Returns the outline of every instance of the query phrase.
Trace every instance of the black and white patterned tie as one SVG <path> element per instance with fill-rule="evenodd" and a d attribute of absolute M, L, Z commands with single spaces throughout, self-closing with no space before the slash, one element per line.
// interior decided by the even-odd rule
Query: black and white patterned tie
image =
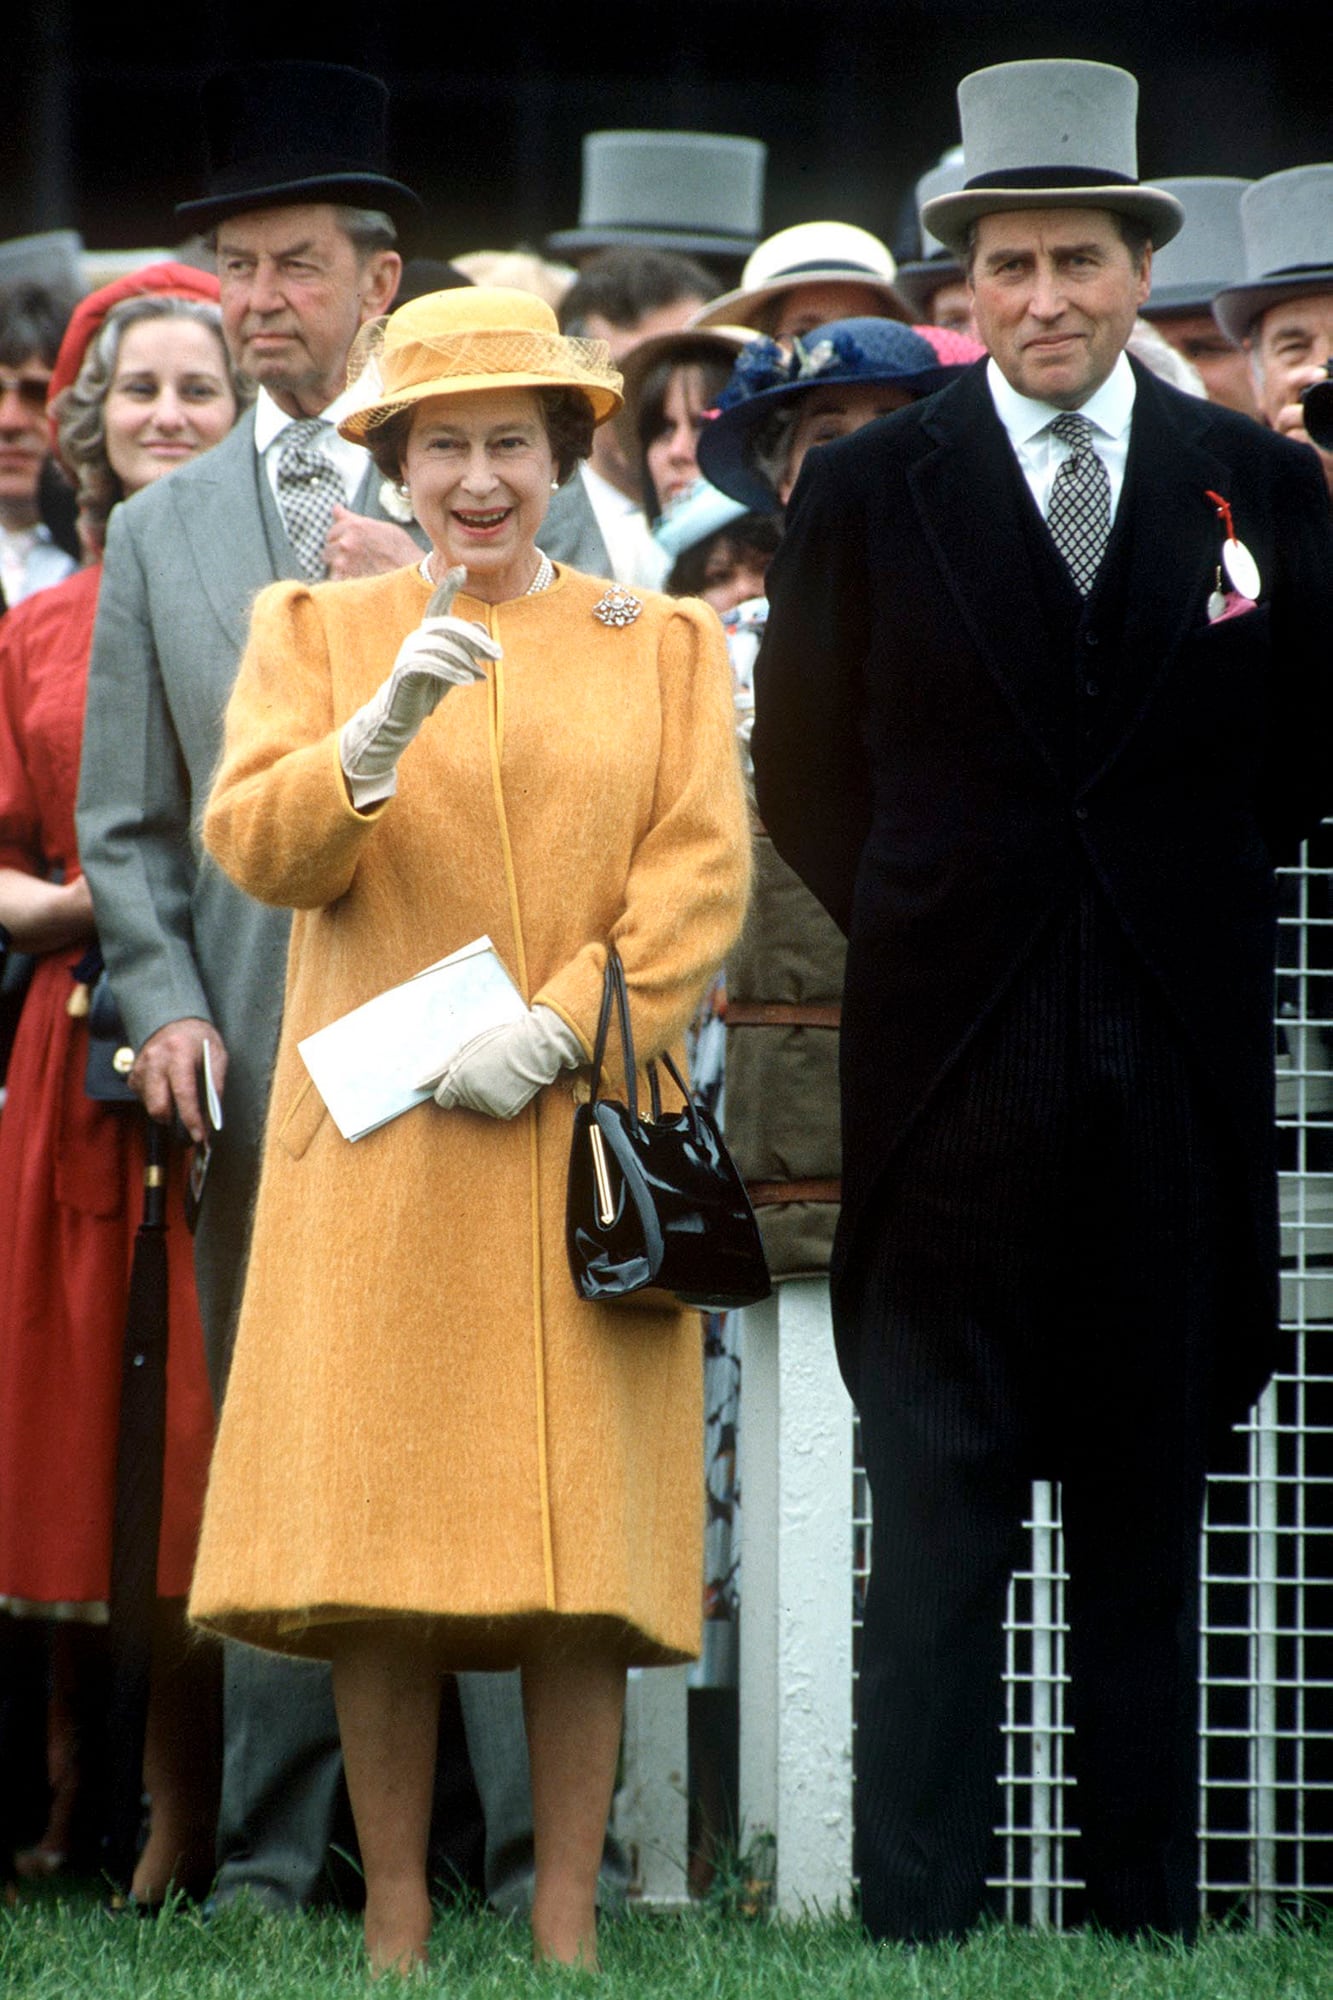
<path fill-rule="evenodd" d="M 327 576 L 325 546 L 335 505 L 344 504 L 345 496 L 341 480 L 332 459 L 319 448 L 317 440 L 329 427 L 318 417 L 296 420 L 283 432 L 277 475 L 277 496 L 286 532 L 303 574 L 314 581 Z"/>
<path fill-rule="evenodd" d="M 1053 483 L 1046 523 L 1080 593 L 1086 597 L 1093 587 L 1103 557 L 1110 530 L 1110 481 L 1105 465 L 1093 447 L 1093 429 L 1088 420 L 1076 413 L 1066 411 L 1048 426 L 1052 434 L 1068 447 L 1070 455 L 1059 466 Z"/>

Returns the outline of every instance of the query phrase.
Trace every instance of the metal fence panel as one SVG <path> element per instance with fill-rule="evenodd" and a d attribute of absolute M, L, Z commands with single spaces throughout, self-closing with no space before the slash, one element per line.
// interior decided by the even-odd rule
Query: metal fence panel
<path fill-rule="evenodd" d="M 1266 1927 L 1282 1909 L 1333 1899 L 1333 824 L 1328 822 L 1292 869 L 1282 871 L 1276 1037 L 1284 1323 L 1290 1339 L 1291 1366 L 1274 1379 L 1244 1430 L 1244 1467 L 1210 1480 L 1204 1537 L 1200 1633 L 1200 1896 L 1203 1909 L 1217 1916 L 1240 1908 Z M 1057 1487 L 1038 1482 L 1031 1493 L 1028 1560 L 1011 1581 L 1006 1619 L 1005 1718 L 997 1751 L 999 1868 L 992 1885 L 1005 1916 L 1043 1928 L 1079 1920 L 1078 1789 L 1065 1772 L 1064 1566 Z M 853 1592 L 854 1663 L 870 1555 L 870 1496 L 858 1452 L 853 1484 L 854 1556 Z"/>

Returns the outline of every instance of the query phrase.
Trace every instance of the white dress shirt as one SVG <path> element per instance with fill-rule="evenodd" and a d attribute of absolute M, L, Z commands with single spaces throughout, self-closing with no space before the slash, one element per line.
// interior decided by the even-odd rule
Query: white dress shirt
<path fill-rule="evenodd" d="M 1028 397 L 1012 388 L 992 358 L 987 364 L 987 380 L 994 404 L 1043 519 L 1047 518 L 1053 482 L 1060 464 L 1071 455 L 1069 447 L 1052 435 L 1048 426 L 1064 412 L 1055 406 Z M 1111 518 L 1113 522 L 1124 481 L 1136 387 L 1133 372 L 1123 351 L 1118 357 L 1109 376 L 1075 413 L 1087 419 L 1093 430 L 1093 447 L 1109 474 Z"/>
<path fill-rule="evenodd" d="M 671 563 L 652 538 L 643 509 L 585 462 L 580 463 L 579 472 L 607 551 L 614 580 L 629 588 L 661 589 Z"/>
<path fill-rule="evenodd" d="M 335 427 L 342 417 L 361 400 L 355 384 L 343 391 L 318 415 L 327 428 L 316 442 L 334 466 L 342 483 L 345 503 L 350 506 L 360 488 L 370 458 L 365 448 L 341 438 Z M 281 410 L 262 386 L 256 397 L 254 437 L 256 450 L 262 461 L 275 502 L 278 498 L 277 480 L 283 434 L 294 419 Z"/>
<path fill-rule="evenodd" d="M 0 583 L 6 605 L 12 608 L 26 597 L 63 579 L 78 567 L 76 561 L 54 541 L 47 526 L 40 522 L 28 528 L 10 530 L 0 524 Z"/>

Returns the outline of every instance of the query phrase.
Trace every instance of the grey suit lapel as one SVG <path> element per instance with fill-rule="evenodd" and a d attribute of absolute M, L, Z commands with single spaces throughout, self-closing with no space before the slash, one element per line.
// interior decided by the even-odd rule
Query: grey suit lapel
<path fill-rule="evenodd" d="M 254 445 L 254 417 L 250 411 L 216 447 L 189 469 L 189 478 L 173 477 L 169 485 L 183 541 L 189 550 L 206 600 L 238 659 L 245 643 L 250 603 L 256 593 L 285 572 L 276 568 L 266 532 L 260 489 L 261 469 Z"/>
<path fill-rule="evenodd" d="M 254 416 L 251 410 L 213 450 L 191 467 L 188 482 L 171 482 L 182 536 L 190 549 L 206 599 L 238 658 L 246 641 L 250 604 L 259 590 L 279 579 L 300 579 L 301 573 L 254 443 Z M 352 510 L 381 521 L 388 518 L 379 500 L 380 474 L 369 459 Z M 425 546 L 425 538 L 414 528 L 414 536 Z"/>

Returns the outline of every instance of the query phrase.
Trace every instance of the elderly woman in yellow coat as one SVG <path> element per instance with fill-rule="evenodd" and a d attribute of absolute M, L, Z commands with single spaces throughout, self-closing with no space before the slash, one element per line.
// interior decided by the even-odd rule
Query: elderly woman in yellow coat
<path fill-rule="evenodd" d="M 422 1961 L 430 1923 L 424 1861 L 441 1671 L 521 1666 L 533 1781 L 536 1954 L 595 1963 L 594 1891 L 618 1748 L 626 1666 L 688 1659 L 700 1643 L 701 1360 L 698 1315 L 589 1305 L 575 1295 L 564 1254 L 564 1194 L 574 1106 L 594 1037 L 609 943 L 625 963 L 640 1055 L 674 1047 L 741 921 L 748 874 L 746 820 L 733 752 L 729 672 L 717 618 L 701 604 L 627 592 L 551 564 L 534 541 L 552 491 L 620 400 L 603 344 L 562 339 L 549 309 L 528 294 L 475 288 L 421 297 L 389 317 L 345 431 L 402 481 L 433 548 L 422 564 L 371 581 L 274 585 L 258 598 L 203 833 L 214 856 L 249 894 L 297 910 L 248 1281 L 209 1491 L 191 1608 L 197 1621 L 255 1644 L 329 1659 L 366 1880 L 366 1940 L 373 1968 Z M 490 935 L 528 1010 L 464 1046 L 429 1101 L 353 1144 L 340 1137 L 297 1052 L 302 1037 L 483 934 Z M 467 571 L 451 613 L 424 617 L 449 570 Z"/>

